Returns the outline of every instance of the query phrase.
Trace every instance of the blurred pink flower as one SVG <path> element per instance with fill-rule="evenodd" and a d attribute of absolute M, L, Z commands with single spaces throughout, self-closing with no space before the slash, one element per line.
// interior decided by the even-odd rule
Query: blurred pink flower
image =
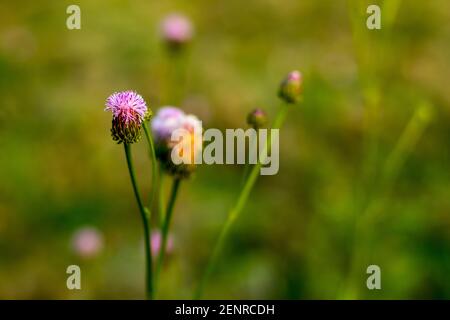
<path fill-rule="evenodd" d="M 151 238 L 151 242 L 152 256 L 156 257 L 157 256 L 159 255 L 162 243 L 162 235 L 160 231 L 158 230 L 153 230 L 152 233 Z M 171 234 L 169 234 L 167 239 L 166 250 L 166 254 L 172 253 L 173 249 L 173 238 Z"/>
<path fill-rule="evenodd" d="M 161 107 L 155 117 L 152 119 L 151 124 L 152 131 L 154 135 L 155 141 L 158 144 L 168 144 L 170 140 L 173 131 L 177 129 L 182 125 L 185 115 L 183 111 L 175 107 L 169 106 L 164 106 L 166 107 Z"/>
<path fill-rule="evenodd" d="M 189 19 L 183 15 L 174 13 L 169 15 L 162 21 L 161 28 L 163 37 L 169 44 L 173 44 L 177 45 L 185 43 L 191 40 L 193 33 L 193 28 L 191 23 Z"/>
<path fill-rule="evenodd" d="M 72 246 L 75 253 L 79 256 L 83 258 L 91 258 L 95 256 L 102 250 L 103 246 L 103 237 L 101 233 L 97 229 L 93 227 L 83 227 L 85 228 L 78 229 L 75 233 L 72 240 Z"/>
<path fill-rule="evenodd" d="M 156 155 L 164 167 L 170 174 L 182 177 L 187 177 L 195 170 L 195 159 L 201 156 L 202 148 L 202 123 L 195 115 L 186 114 L 181 110 L 175 107 L 167 106 L 161 108 L 151 122 L 152 131 L 155 141 L 155 147 Z M 178 132 L 184 135 L 181 141 L 176 140 L 172 140 L 172 134 Z M 172 153 L 173 149 L 178 145 L 178 152 Z"/>

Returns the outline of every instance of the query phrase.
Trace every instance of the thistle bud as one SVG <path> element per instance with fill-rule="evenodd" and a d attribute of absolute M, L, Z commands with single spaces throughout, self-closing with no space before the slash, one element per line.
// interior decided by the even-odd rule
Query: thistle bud
<path fill-rule="evenodd" d="M 267 115 L 264 110 L 260 109 L 261 108 L 257 108 L 248 114 L 247 119 L 247 124 L 254 128 L 254 129 L 258 129 L 263 127 L 267 124 L 268 118 L 267 120 Z"/>
<path fill-rule="evenodd" d="M 288 75 L 283 81 L 280 86 L 278 96 L 286 102 L 292 104 L 299 102 L 303 88 L 302 74 L 298 71 L 291 71 Z"/>
<path fill-rule="evenodd" d="M 148 110 L 145 102 L 140 95 L 133 91 L 125 91 L 112 94 L 107 100 L 105 111 L 111 111 L 113 115 L 111 132 L 113 140 L 119 143 L 126 143 L 130 144 L 139 141 L 141 134 L 140 130 L 143 122 L 146 117 L 151 111 Z"/>

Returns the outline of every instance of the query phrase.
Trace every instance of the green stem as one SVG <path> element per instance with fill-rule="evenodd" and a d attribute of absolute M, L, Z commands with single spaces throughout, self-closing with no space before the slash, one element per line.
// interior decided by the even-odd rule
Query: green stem
<path fill-rule="evenodd" d="M 235 222 L 247 201 L 251 191 L 253 188 L 261 169 L 262 165 L 265 161 L 271 149 L 271 132 L 269 131 L 268 139 L 269 143 L 264 145 L 263 150 L 259 154 L 264 156 L 259 162 L 252 167 L 247 179 L 235 205 L 230 211 L 224 224 L 209 260 L 205 271 L 198 287 L 194 295 L 194 299 L 200 299 L 202 295 L 207 282 L 216 265 L 226 239 L 234 222 Z M 272 127 L 274 129 L 280 128 L 283 123 L 287 113 L 289 105 L 283 105 L 276 118 Z"/>
<path fill-rule="evenodd" d="M 380 110 L 383 88 L 383 76 L 387 66 L 395 63 L 389 53 L 393 25 L 401 4 L 402 0 L 396 0 L 384 1 L 382 9 L 383 15 L 383 32 L 377 40 L 369 36 L 364 24 L 360 23 L 365 11 L 363 2 L 357 2 L 349 0 L 348 6 L 358 71 L 366 107 L 366 156 L 361 181 L 356 186 L 354 205 L 355 219 L 352 231 L 352 248 L 348 273 L 344 282 L 343 291 L 339 292 L 341 298 L 356 299 L 359 293 L 356 284 L 363 280 L 356 277 L 361 273 L 365 258 L 364 246 L 370 239 L 369 235 L 374 229 L 374 219 L 379 219 L 379 213 L 384 205 L 384 198 L 388 195 L 393 184 L 396 173 L 400 168 L 396 159 L 398 153 L 402 158 L 408 154 L 403 151 L 399 153 L 394 150 L 382 168 L 379 159 L 379 139 L 381 124 Z M 394 159 L 395 168 L 389 164 Z M 402 135 L 404 138 L 407 128 Z"/>
<path fill-rule="evenodd" d="M 164 221 L 161 232 L 161 245 L 159 251 L 158 263 L 157 266 L 155 276 L 156 279 L 159 279 L 159 277 L 164 260 L 165 252 L 166 252 L 167 242 L 170 225 L 172 215 L 176 198 L 178 193 L 179 187 L 182 178 L 175 178 L 173 182 L 172 188 L 167 208 L 167 210 Z"/>
<path fill-rule="evenodd" d="M 154 142 L 149 130 L 148 125 L 144 120 L 143 125 L 143 126 L 147 142 L 148 142 L 150 150 L 150 156 L 152 164 L 152 176 L 151 185 L 152 183 L 151 190 L 151 194 L 149 198 L 149 209 L 151 210 L 153 207 L 153 205 L 157 188 L 157 163 L 155 150 L 154 146 Z M 148 218 L 151 219 L 151 217 Z"/>
<path fill-rule="evenodd" d="M 349 273 L 342 297 L 345 299 L 356 299 L 359 295 L 359 291 L 356 283 L 358 279 L 358 274 L 362 273 L 364 269 L 364 263 L 366 259 L 364 245 L 370 242 L 373 232 L 376 228 L 376 224 L 382 217 L 382 211 L 393 188 L 397 176 L 407 157 L 425 131 L 432 117 L 432 106 L 425 102 L 417 107 L 414 113 L 403 131 L 394 148 L 388 157 L 381 172 L 380 183 L 376 189 L 379 190 L 371 199 L 356 221 L 354 233 L 353 247 Z"/>
<path fill-rule="evenodd" d="M 135 195 L 137 201 L 143 224 L 144 230 L 145 256 L 146 254 L 146 292 L 148 300 L 153 298 L 153 290 L 152 267 L 152 258 L 150 241 L 151 237 L 151 231 L 149 227 L 149 221 L 146 212 L 139 190 L 136 178 L 135 171 L 132 159 L 131 152 L 131 147 L 128 143 L 124 143 L 124 148 L 126 156 L 127 163 L 132 184 Z"/>
<path fill-rule="evenodd" d="M 257 153 L 258 146 L 259 140 L 259 136 L 258 134 L 255 140 L 253 144 L 252 142 L 251 144 L 252 140 L 250 140 L 249 147 L 249 162 L 244 165 L 245 166 L 244 169 L 242 177 L 241 186 L 239 187 L 242 187 L 244 185 L 251 170 L 253 165 L 250 163 L 250 159 L 256 155 Z M 259 129 L 256 129 L 257 134 L 259 133 Z"/>
<path fill-rule="evenodd" d="M 167 95 L 167 100 L 169 104 L 177 105 L 181 103 L 184 94 L 186 83 L 187 51 L 186 53 L 185 50 L 180 50 L 182 51 L 169 52 L 168 59 L 168 74 Z"/>
<path fill-rule="evenodd" d="M 165 200 L 164 193 L 164 189 L 165 183 L 164 185 L 165 177 L 164 170 L 161 164 L 160 163 L 159 170 L 159 191 L 158 198 L 159 196 L 158 203 L 158 219 L 159 227 L 162 228 L 163 226 L 165 214 L 165 206 L 164 202 Z"/>
<path fill-rule="evenodd" d="M 242 176 L 241 187 L 244 186 L 244 185 L 246 181 L 250 171 L 252 167 L 252 165 L 248 163 L 247 162 L 244 166 L 244 168 Z"/>
<path fill-rule="evenodd" d="M 433 106 L 423 101 L 416 109 L 414 113 L 399 139 L 395 147 L 386 161 L 385 167 L 383 174 L 384 179 L 381 181 L 386 185 L 389 190 L 393 182 L 396 177 L 399 170 L 402 166 L 406 159 L 406 157 L 416 144 L 431 120 L 433 115 Z"/>

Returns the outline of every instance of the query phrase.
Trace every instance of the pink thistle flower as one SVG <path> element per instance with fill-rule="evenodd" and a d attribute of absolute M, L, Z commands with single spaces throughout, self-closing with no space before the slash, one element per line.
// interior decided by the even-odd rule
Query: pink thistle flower
<path fill-rule="evenodd" d="M 179 109 L 174 107 L 162 107 L 151 121 L 152 130 L 155 140 L 157 156 L 167 171 L 172 174 L 185 177 L 189 175 L 195 168 L 194 160 L 196 155 L 202 150 L 202 123 L 195 115 L 187 115 Z M 187 150 L 189 153 L 184 155 L 184 157 L 191 160 L 189 164 L 184 163 L 175 165 L 172 160 L 172 150 L 180 141 L 171 141 L 172 133 L 181 129 L 187 130 L 190 135 L 190 139 L 183 139 L 183 150 Z M 181 159 L 183 154 L 180 154 Z"/>
<path fill-rule="evenodd" d="M 118 143 L 132 143 L 137 142 L 140 138 L 140 131 L 141 125 L 144 120 L 150 113 L 142 96 L 133 91 L 126 91 L 122 92 L 116 92 L 107 98 L 105 111 L 111 111 L 113 115 L 112 126 L 111 133 L 114 141 L 118 141 Z"/>
<path fill-rule="evenodd" d="M 176 47 L 181 45 L 190 41 L 193 35 L 193 28 L 191 23 L 189 19 L 183 15 L 179 14 L 170 14 L 163 20 L 161 24 L 161 28 L 162 36 L 168 44 Z"/>
<path fill-rule="evenodd" d="M 90 227 L 85 227 L 76 231 L 72 239 L 72 246 L 75 253 L 79 256 L 83 258 L 91 258 L 95 256 L 102 250 L 103 246 L 103 238 L 100 232 L 96 228 Z"/>
<path fill-rule="evenodd" d="M 189 114 L 183 118 L 182 124 L 181 122 L 181 127 L 192 133 L 200 132 L 201 134 L 202 124 L 201 122 L 196 116 Z"/>
<path fill-rule="evenodd" d="M 151 124 L 152 130 L 156 143 L 169 143 L 171 136 L 172 132 L 180 127 L 182 123 L 185 116 L 183 111 L 175 107 L 169 106 L 164 107 L 160 108 L 157 114 L 152 120 Z"/>

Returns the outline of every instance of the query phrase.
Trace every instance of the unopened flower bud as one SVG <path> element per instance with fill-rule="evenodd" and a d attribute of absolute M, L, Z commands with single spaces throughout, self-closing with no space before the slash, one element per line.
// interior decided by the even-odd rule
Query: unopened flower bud
<path fill-rule="evenodd" d="M 105 111 L 111 111 L 113 115 L 111 132 L 113 140 L 119 143 L 126 143 L 130 144 L 139 141 L 141 134 L 140 130 L 145 117 L 152 112 L 148 110 L 145 102 L 140 95 L 133 91 L 125 91 L 112 94 L 107 100 Z"/>
<path fill-rule="evenodd" d="M 267 124 L 268 118 L 267 120 L 267 115 L 264 110 L 260 109 L 261 108 L 257 108 L 250 112 L 247 117 L 247 121 L 248 125 L 249 125 L 255 129 L 258 129 L 263 127 Z"/>
<path fill-rule="evenodd" d="M 297 103 L 300 99 L 303 88 L 303 83 L 302 74 L 298 71 L 291 71 L 288 75 L 283 81 L 280 86 L 279 92 L 278 94 L 281 99 L 288 103 L 293 104 Z"/>

